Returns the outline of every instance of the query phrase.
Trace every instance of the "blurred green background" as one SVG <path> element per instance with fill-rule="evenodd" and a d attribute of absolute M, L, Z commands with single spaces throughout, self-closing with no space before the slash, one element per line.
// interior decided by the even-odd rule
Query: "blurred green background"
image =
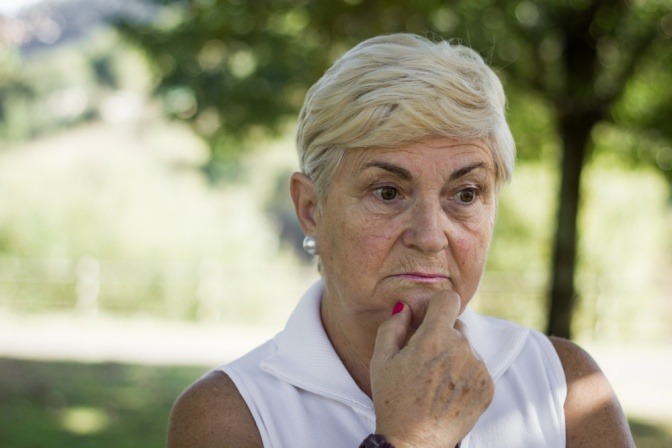
<path fill-rule="evenodd" d="M 548 298 L 554 282 L 553 258 L 564 153 L 568 147 L 562 119 L 576 110 L 589 122 L 581 168 L 572 335 L 597 358 L 618 392 L 640 447 L 672 446 L 672 385 L 672 199 L 672 88 L 672 2 L 664 0 L 632 2 L 428 1 L 173 1 L 57 0 L 6 2 L 0 5 L 0 416 L 0 447 L 83 447 L 164 446 L 169 408 L 180 391 L 210 368 L 234 358 L 279 330 L 305 287 L 318 277 L 315 267 L 300 250 L 301 235 L 287 194 L 288 176 L 297 166 L 293 140 L 294 118 L 308 86 L 319 77 L 326 64 L 361 39 L 383 32 L 409 31 L 432 36 L 457 37 L 480 51 L 500 73 L 510 100 L 509 120 L 520 149 L 513 182 L 502 191 L 496 234 L 481 287 L 473 302 L 475 309 L 543 330 L 547 328 Z M 572 42 L 572 26 L 585 26 L 594 50 L 589 83 L 562 64 L 583 47 Z"/>

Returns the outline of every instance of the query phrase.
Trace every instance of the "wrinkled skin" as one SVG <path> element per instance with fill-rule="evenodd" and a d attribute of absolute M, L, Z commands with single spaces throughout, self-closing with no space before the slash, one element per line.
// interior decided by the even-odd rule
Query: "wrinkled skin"
<path fill-rule="evenodd" d="M 438 292 L 430 301 L 427 315 L 417 331 L 406 344 L 406 340 L 411 321 L 410 308 L 405 306 L 403 310 L 380 326 L 371 365 L 371 382 L 378 423 L 376 429 L 398 448 L 407 447 L 454 447 L 471 429 L 492 400 L 494 385 L 484 363 L 475 356 L 469 343 L 460 331 L 461 325 L 456 319 L 460 304 L 459 296 L 451 292 Z"/>
<path fill-rule="evenodd" d="M 417 446 L 427 447 L 454 446 L 473 426 L 492 398 L 492 381 L 483 363 L 476 356 L 461 331 L 457 318 L 476 291 L 484 267 L 496 213 L 495 167 L 490 151 L 483 142 L 437 138 L 424 140 L 398 149 L 373 148 L 348 152 L 338 169 L 323 203 L 319 203 L 310 179 L 295 173 L 292 183 L 292 194 L 304 232 L 315 237 L 322 263 L 325 288 L 322 304 L 322 320 L 334 347 L 360 388 L 372 397 L 376 408 L 378 431 L 386 435 L 398 448 Z M 405 303 L 404 310 L 391 318 L 390 313 L 397 302 Z"/>

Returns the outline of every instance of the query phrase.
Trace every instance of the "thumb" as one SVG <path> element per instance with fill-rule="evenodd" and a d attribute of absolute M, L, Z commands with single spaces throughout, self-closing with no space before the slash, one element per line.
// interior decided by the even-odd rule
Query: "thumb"
<path fill-rule="evenodd" d="M 410 307 L 402 302 L 397 302 L 392 316 L 386 320 L 379 326 L 376 339 L 374 351 L 371 362 L 372 369 L 385 363 L 399 352 L 404 346 L 406 342 L 411 321 L 412 315 Z"/>

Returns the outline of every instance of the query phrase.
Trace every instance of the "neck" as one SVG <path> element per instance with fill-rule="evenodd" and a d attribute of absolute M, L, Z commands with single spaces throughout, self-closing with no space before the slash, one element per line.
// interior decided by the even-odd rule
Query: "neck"
<path fill-rule="evenodd" d="M 343 313 L 343 309 L 326 297 L 326 290 L 321 307 L 321 317 L 323 325 L 333 347 L 347 370 L 355 382 L 364 393 L 371 397 L 370 374 L 370 362 L 375 344 L 376 328 L 372 330 L 357 323 L 356 319 Z"/>

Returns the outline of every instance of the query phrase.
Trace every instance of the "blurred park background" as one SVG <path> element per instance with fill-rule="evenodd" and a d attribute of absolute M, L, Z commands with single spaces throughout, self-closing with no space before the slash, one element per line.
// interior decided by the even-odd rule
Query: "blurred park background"
<path fill-rule="evenodd" d="M 672 0 L 473 1 L 289 0 L 1 0 L 0 13 L 0 448 L 164 446 L 169 408 L 180 391 L 210 368 L 236 357 L 279 331 L 305 287 L 317 278 L 316 266 L 300 251 L 301 236 L 287 192 L 289 174 L 297 168 L 293 136 L 296 115 L 306 91 L 332 60 L 362 39 L 381 33 L 407 31 L 438 38 L 456 38 L 482 53 L 499 73 L 509 96 L 509 118 L 520 154 L 513 181 L 502 192 L 497 228 L 482 286 L 473 302 L 475 309 L 555 333 L 568 331 L 597 358 L 619 395 L 640 447 L 672 447 L 672 37 Z"/>

